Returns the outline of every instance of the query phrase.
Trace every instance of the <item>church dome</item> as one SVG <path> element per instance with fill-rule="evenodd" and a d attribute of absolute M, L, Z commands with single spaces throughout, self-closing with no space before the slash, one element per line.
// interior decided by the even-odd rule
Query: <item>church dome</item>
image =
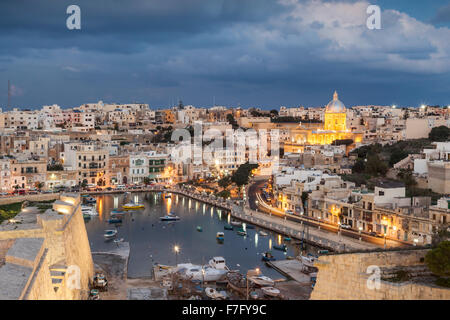
<path fill-rule="evenodd" d="M 328 113 L 345 113 L 346 111 L 345 105 L 338 99 L 338 95 L 336 91 L 335 91 L 333 96 L 333 100 L 329 102 L 326 108 L 325 112 Z"/>

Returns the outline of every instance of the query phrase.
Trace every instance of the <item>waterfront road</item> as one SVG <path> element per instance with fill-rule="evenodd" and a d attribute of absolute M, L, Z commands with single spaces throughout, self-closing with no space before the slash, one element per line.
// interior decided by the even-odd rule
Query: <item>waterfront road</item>
<path fill-rule="evenodd" d="M 270 204 L 264 202 L 264 201 L 261 197 L 260 192 L 263 185 L 267 183 L 267 180 L 255 180 L 248 188 L 248 195 L 249 205 L 252 210 L 256 210 L 260 212 L 267 213 L 278 218 L 300 223 L 302 220 L 305 225 L 319 228 L 330 232 L 339 234 L 344 237 L 356 239 L 383 247 L 385 246 L 385 240 L 386 239 L 372 236 L 366 233 L 353 230 L 343 229 L 331 224 L 317 221 L 316 219 L 309 217 L 304 217 L 293 215 L 286 215 L 280 210 L 271 206 Z M 393 247 L 409 247 L 411 244 L 393 239 L 387 237 L 386 242 L 386 248 Z"/>

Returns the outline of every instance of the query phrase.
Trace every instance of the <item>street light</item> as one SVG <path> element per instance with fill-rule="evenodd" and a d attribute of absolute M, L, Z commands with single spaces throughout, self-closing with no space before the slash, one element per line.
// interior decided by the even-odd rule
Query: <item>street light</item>
<path fill-rule="evenodd" d="M 178 254 L 180 250 L 180 247 L 177 245 L 175 245 L 173 249 L 174 249 L 175 254 L 176 258 L 176 267 L 177 265 L 177 260 Z"/>
<path fill-rule="evenodd" d="M 362 241 L 361 233 L 363 228 L 361 226 L 357 229 L 359 229 L 359 241 Z"/>
<path fill-rule="evenodd" d="M 384 234 L 384 249 L 386 249 L 386 238 L 387 234 L 385 232 Z"/>

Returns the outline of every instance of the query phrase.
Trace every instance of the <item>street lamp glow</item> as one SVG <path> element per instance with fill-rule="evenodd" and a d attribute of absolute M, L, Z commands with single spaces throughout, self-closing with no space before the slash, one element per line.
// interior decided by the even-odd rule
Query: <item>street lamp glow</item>
<path fill-rule="evenodd" d="M 397 106 L 396 105 L 392 105 L 392 107 L 394 110 Z"/>
<path fill-rule="evenodd" d="M 359 230 L 362 231 L 364 229 L 361 227 L 359 227 Z"/>
<path fill-rule="evenodd" d="M 421 109 L 425 109 L 426 107 L 426 106 L 422 104 L 421 107 Z"/>
<path fill-rule="evenodd" d="M 180 249 L 178 245 L 175 245 L 174 247 L 174 251 L 177 253 L 179 253 Z"/>

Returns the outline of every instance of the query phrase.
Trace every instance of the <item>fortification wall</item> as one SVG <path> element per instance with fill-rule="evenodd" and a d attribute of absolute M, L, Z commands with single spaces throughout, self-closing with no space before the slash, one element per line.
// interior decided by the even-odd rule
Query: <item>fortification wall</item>
<path fill-rule="evenodd" d="M 312 300 L 404 300 L 419 299 L 423 300 L 432 299 L 450 299 L 450 290 L 430 284 L 410 282 L 396 283 L 381 280 L 379 288 L 374 287 L 367 284 L 369 278 L 374 273 L 367 273 L 368 266 L 377 266 L 381 269 L 399 266 L 417 266 L 425 264 L 423 259 L 428 251 L 429 250 L 411 250 L 387 252 L 357 253 L 322 256 L 315 264 L 319 270 L 316 284 L 311 295 Z"/>

